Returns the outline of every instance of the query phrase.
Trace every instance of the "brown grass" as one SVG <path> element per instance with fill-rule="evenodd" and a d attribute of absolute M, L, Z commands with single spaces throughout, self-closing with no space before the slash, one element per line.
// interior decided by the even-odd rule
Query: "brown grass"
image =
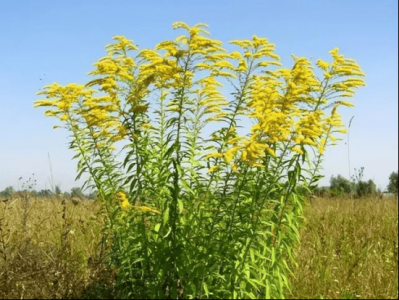
<path fill-rule="evenodd" d="M 292 292 L 287 296 L 293 298 L 318 298 L 333 299 L 342 298 L 346 299 L 369 298 L 398 298 L 398 203 L 397 199 L 384 199 L 372 198 L 351 200 L 347 198 L 333 199 L 317 199 L 305 209 L 306 223 L 301 235 L 301 243 L 297 256 L 298 268 L 293 268 L 295 276 L 292 280 Z"/>
<path fill-rule="evenodd" d="M 94 282 L 110 278 L 110 272 L 103 263 L 104 251 L 101 251 L 102 229 L 102 217 L 98 212 L 100 207 L 95 203 L 86 201 L 76 204 L 60 199 L 45 200 L 41 199 L 29 199 L 29 208 L 26 212 L 26 199 L 20 199 L 16 198 L 6 203 L 0 201 L 0 298 L 64 298 L 69 297 L 87 288 Z"/>

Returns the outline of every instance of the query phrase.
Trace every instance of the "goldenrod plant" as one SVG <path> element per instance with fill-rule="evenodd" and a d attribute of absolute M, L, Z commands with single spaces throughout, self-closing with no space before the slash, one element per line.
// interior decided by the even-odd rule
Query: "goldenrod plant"
<path fill-rule="evenodd" d="M 318 60 L 315 67 L 307 58 L 293 56 L 293 67 L 282 68 L 274 45 L 265 38 L 253 36 L 251 40 L 233 40 L 236 51 L 227 51 L 221 42 L 210 38 L 205 23 L 192 26 L 177 21 L 172 27 L 183 32 L 178 38 L 159 43 L 154 49 L 140 49 L 130 40 L 122 36 L 114 36 L 115 43 L 106 46 L 107 55 L 94 64 L 93 79 L 85 85 L 71 84 L 64 86 L 54 83 L 40 92 L 46 99 L 35 101 L 35 107 L 50 106 L 44 115 L 56 117 L 71 134 L 70 146 L 77 154 L 79 175 L 88 173 L 93 186 L 97 191 L 107 219 L 106 242 L 112 243 L 111 263 L 117 270 L 117 290 L 121 298 L 284 298 L 284 290 L 288 289 L 289 262 L 294 262 L 302 220 L 302 207 L 305 200 L 297 187 L 313 189 L 320 178 L 319 172 L 325 147 L 336 142 L 336 133 L 346 133 L 338 111 L 339 106 L 354 106 L 343 98 L 353 96 L 356 88 L 364 85 L 363 73 L 355 61 L 344 57 L 337 48 L 330 51 L 332 62 Z M 245 118 L 253 123 L 247 135 L 239 135 Z M 123 161 L 118 161 L 116 149 L 122 148 Z"/>

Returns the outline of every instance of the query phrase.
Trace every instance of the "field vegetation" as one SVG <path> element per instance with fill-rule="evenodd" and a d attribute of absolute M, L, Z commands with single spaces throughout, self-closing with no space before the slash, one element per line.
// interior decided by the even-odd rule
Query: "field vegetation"
<path fill-rule="evenodd" d="M 20 201 L 7 202 L 2 223 L 2 239 L 6 288 L 19 293 L 52 291 L 56 297 L 141 298 L 283 298 L 291 292 L 332 296 L 329 290 L 302 290 L 294 284 L 292 271 L 310 251 L 305 241 L 300 243 L 305 221 L 303 210 L 307 203 L 306 196 L 316 192 L 326 147 L 337 144 L 340 134 L 347 132 L 338 110 L 344 107 L 352 107 L 353 103 L 347 101 L 364 82 L 365 75 L 355 60 L 340 54 L 338 47 L 330 51 L 331 60 L 313 63 L 305 57 L 292 56 L 292 66 L 284 69 L 273 45 L 266 38 L 254 36 L 247 40 L 233 40 L 229 43 L 237 51 L 227 51 L 220 40 L 210 39 L 206 23 L 190 26 L 183 22 L 175 22 L 172 27 L 183 34 L 172 40 L 162 41 L 152 49 L 141 49 L 125 36 L 114 36 L 114 43 L 106 46 L 106 56 L 98 60 L 89 74 L 95 77 L 84 85 L 73 83 L 63 86 L 56 83 L 46 86 L 38 94 L 43 96 L 33 106 L 50 108 L 43 113 L 57 119 L 60 127 L 70 132 L 70 147 L 75 153 L 79 178 L 84 174 L 89 175 L 84 185 L 97 192 L 95 202 L 84 203 L 82 191 L 71 191 L 71 204 L 65 197 L 50 204 L 41 200 L 29 200 L 29 184 Z M 371 249 L 367 241 L 375 236 L 354 238 L 357 233 L 336 216 L 333 223 L 349 228 L 338 243 L 334 234 L 335 252 L 349 259 L 344 268 L 349 268 L 347 280 L 354 278 L 362 257 Z M 362 181 L 362 169 L 348 189 L 357 197 L 375 194 L 375 183 Z M 376 288 L 360 290 L 355 282 L 347 291 L 332 289 L 335 293 L 376 294 Z M 48 257 L 38 264 L 25 265 L 26 257 L 41 255 Z M 9 285 L 22 272 L 21 265 L 31 272 L 26 282 L 21 278 Z M 334 278 L 334 269 L 323 269 L 322 278 Z M 320 233 L 323 246 L 328 240 L 328 227 L 322 227 L 327 231 Z M 355 262 L 343 254 L 351 246 Z M 40 285 L 31 286 L 39 275 L 45 278 Z M 28 222 L 34 212 L 45 217 Z M 17 231 L 15 225 L 20 218 L 23 231 Z M 102 283 L 95 277 L 104 273 L 108 273 Z M 318 213 L 309 211 L 309 219 L 317 218 Z M 312 236 L 311 245 L 317 244 L 317 236 Z M 333 191 L 345 192 L 340 186 Z M 371 266 L 381 268 L 376 261 Z M 243 126 L 251 120 L 252 126 Z M 358 241 L 348 245 L 352 238 Z M 389 297 L 392 293 L 380 294 Z"/>
<path fill-rule="evenodd" d="M 42 197 L 29 199 L 29 207 L 25 218 L 26 207 L 24 198 L 12 198 L 8 203 L 0 201 L 0 299 L 13 298 L 117 298 L 118 294 L 115 289 L 116 271 L 105 262 L 111 250 L 103 247 L 102 238 L 103 219 L 100 205 L 94 201 L 65 201 L 56 197 L 48 198 Z M 296 250 L 297 264 L 290 266 L 293 272 L 290 277 L 291 290 L 286 292 L 287 298 L 334 298 L 338 299 L 379 298 L 389 299 L 398 297 L 398 207 L 397 198 L 382 199 L 375 197 L 352 199 L 345 197 L 313 198 L 311 204 L 307 204 L 304 211 L 306 221 L 301 233 L 301 244 Z"/>

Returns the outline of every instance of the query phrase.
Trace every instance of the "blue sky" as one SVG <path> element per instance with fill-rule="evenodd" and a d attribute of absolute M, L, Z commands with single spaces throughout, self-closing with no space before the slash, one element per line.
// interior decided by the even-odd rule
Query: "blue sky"
<path fill-rule="evenodd" d="M 344 0 L 250 1 L 219 0 L 207 1 L 107 1 L 101 0 L 39 1 L 3 1 L 0 8 L 0 36 L 2 41 L 0 51 L 0 190 L 10 185 L 18 188 L 18 179 L 22 176 L 21 184 L 34 172 L 38 190 L 49 186 L 50 172 L 48 152 L 51 158 L 54 183 L 60 183 L 63 191 L 83 183 L 74 181 L 76 173 L 76 162 L 71 160 L 74 153 L 68 149 L 68 132 L 51 129 L 57 120 L 44 117 L 42 109 L 33 109 L 33 101 L 40 99 L 35 93 L 45 85 L 55 82 L 62 84 L 74 82 L 85 83 L 93 62 L 105 54 L 104 47 L 116 35 L 124 35 L 143 48 L 152 48 L 162 40 L 176 37 L 180 34 L 172 30 L 171 23 L 182 20 L 190 25 L 200 22 L 207 23 L 213 37 L 227 43 L 233 39 L 249 38 L 254 34 L 267 38 L 276 45 L 276 50 L 285 66 L 291 67 L 291 54 L 329 60 L 328 51 L 337 46 L 346 57 L 355 58 L 366 74 L 366 86 L 360 89 L 353 100 L 356 108 L 340 110 L 347 125 L 350 118 L 355 115 L 350 132 L 350 154 L 352 173 L 354 168 L 365 167 L 365 179 L 373 179 L 381 189 L 385 189 L 390 173 L 398 169 L 398 1 Z M 347 147 L 343 140 L 339 145 L 326 151 L 322 184 L 327 186 L 331 175 L 341 174 L 349 177 Z"/>

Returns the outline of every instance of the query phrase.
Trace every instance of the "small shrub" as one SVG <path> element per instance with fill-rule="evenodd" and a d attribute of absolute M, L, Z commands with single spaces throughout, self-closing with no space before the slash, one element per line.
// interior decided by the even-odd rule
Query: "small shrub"
<path fill-rule="evenodd" d="M 371 179 L 368 181 L 358 181 L 356 184 L 356 193 L 358 197 L 362 197 L 370 195 L 373 195 L 377 193 L 377 188 L 375 183 Z"/>
<path fill-rule="evenodd" d="M 341 195 L 344 194 L 350 194 L 354 189 L 354 185 L 351 181 L 340 175 L 339 175 L 336 177 L 332 176 L 330 180 L 330 186 L 331 190 L 333 190 Z"/>
<path fill-rule="evenodd" d="M 5 190 L 1 192 L 0 193 L 1 196 L 7 197 L 12 196 L 15 192 L 13 187 L 12 186 L 8 186 L 10 187 L 5 188 Z"/>
<path fill-rule="evenodd" d="M 71 189 L 71 197 L 76 197 L 82 199 L 86 196 L 83 193 L 81 188 L 79 187 L 75 187 Z"/>
<path fill-rule="evenodd" d="M 399 186 L 398 179 L 398 172 L 392 172 L 389 177 L 389 183 L 387 187 L 387 191 L 390 193 L 398 194 L 398 184 Z"/>

